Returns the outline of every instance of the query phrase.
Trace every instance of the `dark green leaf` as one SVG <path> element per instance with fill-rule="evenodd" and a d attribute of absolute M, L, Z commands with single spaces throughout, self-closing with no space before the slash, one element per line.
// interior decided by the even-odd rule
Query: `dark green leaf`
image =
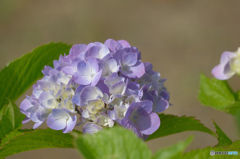
<path fill-rule="evenodd" d="M 149 137 L 147 140 L 149 140 L 177 133 L 187 131 L 199 131 L 203 132 L 216 136 L 216 134 L 206 127 L 196 119 L 193 118 L 195 117 L 187 117 L 185 116 L 179 117 L 172 115 L 161 114 L 159 115 L 161 122 L 161 124 L 159 129 L 151 135 Z"/>
<path fill-rule="evenodd" d="M 68 53 L 71 46 L 66 44 L 60 43 L 51 43 L 39 47 L 35 49 L 30 53 L 26 54 L 22 57 L 13 61 L 0 71 L 0 109 L 7 103 L 6 98 L 8 98 L 14 101 L 31 86 L 41 77 L 42 77 L 42 72 L 40 71 L 44 69 L 44 65 L 48 65 L 52 66 L 53 64 L 53 60 L 57 60 L 61 54 Z"/>
<path fill-rule="evenodd" d="M 2 111 L 2 116 L 0 116 L 0 140 L 4 138 L 6 135 L 15 130 L 21 127 L 22 125 L 22 121 L 25 117 L 26 116 L 22 114 L 19 109 L 15 104 L 10 101 L 9 100 L 9 104 L 5 105 L 5 106 Z"/>
<path fill-rule="evenodd" d="M 123 128 L 121 127 L 114 127 L 109 129 L 101 131 L 93 135 L 89 134 L 81 136 L 76 140 L 76 146 L 78 149 L 86 159 L 149 159 L 151 155 L 151 153 L 146 144 L 140 139 L 131 131 Z"/>
<path fill-rule="evenodd" d="M 19 132 L 17 133 L 20 133 L 19 136 L 16 136 L 8 141 L 7 143 L 2 145 L 2 147 L 0 147 L 0 158 L 2 157 L 6 157 L 14 154 L 30 150 L 45 148 L 73 148 L 73 137 L 69 134 L 63 134 L 61 130 L 59 131 L 48 129 L 42 130 L 38 129 L 40 130 L 36 130 L 28 132 L 22 132 L 24 133 Z"/>
<path fill-rule="evenodd" d="M 191 142 L 193 138 L 191 137 L 190 136 L 187 140 L 178 142 L 178 143 L 173 145 L 173 146 L 166 148 L 161 149 L 151 158 L 154 159 L 173 159 L 178 158 L 178 156 L 182 154 L 186 148 Z"/>
<path fill-rule="evenodd" d="M 214 122 L 215 128 L 216 128 L 216 132 L 218 136 L 218 141 L 219 141 L 217 145 L 215 146 L 220 147 L 225 147 L 232 144 L 232 143 L 231 139 L 228 138 L 226 134 L 222 131 L 218 125 Z"/>
<path fill-rule="evenodd" d="M 203 105 L 210 106 L 216 109 L 224 111 L 231 113 L 231 112 L 230 108 L 234 105 L 236 100 L 235 95 L 231 88 L 229 86 L 227 82 L 228 81 L 224 81 L 213 78 L 213 79 L 208 78 L 204 75 L 202 74 L 200 77 L 200 89 L 198 97 L 200 101 Z"/>

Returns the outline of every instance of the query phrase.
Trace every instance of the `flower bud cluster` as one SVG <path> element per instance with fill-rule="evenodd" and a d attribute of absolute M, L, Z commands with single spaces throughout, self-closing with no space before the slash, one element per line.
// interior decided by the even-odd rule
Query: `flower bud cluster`
<path fill-rule="evenodd" d="M 116 124 L 132 130 L 140 137 L 151 134 L 159 128 L 160 124 L 160 120 L 157 114 L 167 109 L 169 105 L 169 94 L 164 86 L 165 79 L 161 79 L 158 72 L 153 71 L 151 63 L 141 61 L 141 54 L 137 48 L 131 46 L 127 41 L 123 40 L 116 41 L 112 39 L 107 39 L 104 44 L 98 42 L 87 44 L 77 44 L 72 46 L 68 55 L 60 56 L 59 60 L 54 60 L 54 67 L 45 66 L 43 71 L 44 77 L 33 86 L 33 91 L 31 96 L 27 96 L 22 102 L 20 106 L 21 112 L 26 115 L 23 124 L 31 120 L 35 123 L 33 129 L 38 128 L 45 120 L 50 128 L 56 130 L 63 130 L 63 133 L 68 133 L 77 125 L 83 124 L 83 133 L 95 133 L 107 127 L 112 127 Z"/>

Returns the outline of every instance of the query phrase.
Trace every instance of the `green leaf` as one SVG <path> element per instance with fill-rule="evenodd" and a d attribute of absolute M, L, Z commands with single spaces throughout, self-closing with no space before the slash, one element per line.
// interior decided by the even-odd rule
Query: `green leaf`
<path fill-rule="evenodd" d="M 7 102 L 6 98 L 8 98 L 14 101 L 31 86 L 41 77 L 43 76 L 41 70 L 45 69 L 44 68 L 44 65 L 48 65 L 52 66 L 53 64 L 53 60 L 57 60 L 61 54 L 68 53 L 71 46 L 66 44 L 60 43 L 51 43 L 39 47 L 35 49 L 30 53 L 26 54 L 20 58 L 13 61 L 0 71 L 0 110 Z"/>
<path fill-rule="evenodd" d="M 236 151 L 240 152 L 240 140 L 234 142 L 232 142 L 234 143 L 226 147 L 227 150 Z"/>
<path fill-rule="evenodd" d="M 166 148 L 164 148 L 158 151 L 152 158 L 153 159 L 174 159 L 176 158 L 183 153 L 183 152 L 186 148 L 192 141 L 193 137 L 189 137 L 187 140 L 178 142 L 178 143 L 170 147 Z"/>
<path fill-rule="evenodd" d="M 180 157 L 180 156 L 177 158 L 182 159 L 202 159 L 211 158 L 215 159 L 222 158 L 224 159 L 228 157 L 226 156 L 230 156 L 228 155 L 216 155 L 212 156 L 210 155 L 210 151 L 238 151 L 238 154 L 240 150 L 240 141 L 236 141 L 234 142 L 233 143 L 233 144 L 228 146 L 224 148 L 220 147 L 207 147 L 203 149 L 193 150 L 189 152 L 184 154 L 184 155 Z M 239 154 L 238 155 L 230 155 L 231 156 L 229 158 L 239 159 Z"/>
<path fill-rule="evenodd" d="M 131 131 L 123 128 L 121 127 L 114 127 L 109 129 L 101 131 L 95 134 L 89 134 L 80 136 L 76 141 L 76 146 L 83 156 L 87 159 L 149 159 L 151 155 L 151 153 L 146 144 L 140 139 Z"/>
<path fill-rule="evenodd" d="M 24 132 L 33 131 L 31 128 L 31 130 L 25 129 L 27 130 L 17 129 L 8 134 L 3 138 L 1 143 L 0 146 L 0 147 L 7 143 L 12 139 L 16 137 L 24 134 Z"/>
<path fill-rule="evenodd" d="M 151 135 L 149 136 L 147 140 L 149 140 L 165 136 L 182 132 L 187 131 L 199 131 L 207 133 L 211 135 L 216 136 L 216 134 L 212 131 L 206 127 L 198 120 L 193 117 L 187 117 L 185 116 L 179 117 L 172 115 L 161 114 L 159 115 L 161 122 L 161 124 L 159 129 Z"/>
<path fill-rule="evenodd" d="M 4 107 L 2 111 L 2 115 L 0 117 L 0 140 L 6 136 L 6 135 L 15 130 L 21 127 L 22 125 L 22 121 L 25 117 L 26 116 L 22 114 L 17 106 L 9 100 L 9 104 Z"/>
<path fill-rule="evenodd" d="M 230 140 L 227 135 L 222 131 L 218 125 L 214 122 L 215 128 L 216 128 L 216 132 L 218 136 L 218 141 L 219 141 L 217 145 L 215 146 L 218 147 L 225 147 L 232 144 L 231 138 Z"/>
<path fill-rule="evenodd" d="M 35 130 L 33 131 L 20 133 L 19 136 L 16 136 L 8 141 L 7 143 L 2 145 L 0 148 L 0 158 L 2 157 L 6 157 L 14 154 L 30 150 L 45 148 L 73 148 L 73 137 L 69 134 L 63 134 L 61 130 L 59 131 L 48 129 L 43 130 L 39 129 L 40 130 Z"/>
<path fill-rule="evenodd" d="M 198 98 L 203 105 L 210 106 L 216 109 L 224 111 L 230 113 L 234 113 L 228 108 L 231 108 L 235 103 L 235 95 L 231 88 L 229 86 L 227 82 L 228 81 L 224 81 L 213 78 L 214 79 L 207 78 L 205 75 L 201 74 L 200 79 L 200 89 L 199 93 Z"/>

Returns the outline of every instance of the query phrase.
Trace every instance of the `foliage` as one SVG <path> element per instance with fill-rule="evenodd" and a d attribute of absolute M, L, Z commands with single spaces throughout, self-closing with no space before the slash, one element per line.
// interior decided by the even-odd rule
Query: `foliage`
<path fill-rule="evenodd" d="M 200 101 L 203 105 L 210 106 L 214 108 L 219 110 L 224 111 L 231 114 L 236 114 L 240 109 L 239 92 L 235 93 L 233 91 L 228 84 L 227 81 L 224 81 L 216 79 L 211 79 L 202 74 L 200 77 L 200 89 L 198 97 Z"/>
<path fill-rule="evenodd" d="M 11 138 L 8 136 L 5 137 L 9 140 L 4 142 L 6 143 L 2 145 L 0 151 L 0 155 L 1 157 L 5 157 L 11 155 L 21 152 L 31 150 L 43 148 L 73 148 L 73 137 L 69 134 L 64 134 L 60 131 L 53 130 L 49 129 L 44 129 L 46 130 L 18 130 L 17 132 L 13 132 L 15 136 Z"/>
<path fill-rule="evenodd" d="M 149 140 L 165 136 L 181 132 L 186 131 L 200 131 L 205 132 L 214 136 L 216 134 L 202 124 L 196 119 L 193 118 L 195 117 L 185 117 L 187 116 L 178 117 L 173 115 L 169 115 L 161 114 L 159 116 L 161 120 L 161 125 L 159 129 L 151 135 L 149 136 L 148 140 Z"/>
<path fill-rule="evenodd" d="M 83 135 L 78 137 L 76 141 L 76 145 L 78 149 L 83 155 L 86 159 L 123 159 L 127 158 L 132 159 L 138 158 L 139 159 L 146 159 L 150 158 L 151 154 L 151 152 L 148 148 L 146 144 L 137 137 L 134 133 L 129 130 L 125 129 L 121 127 L 115 127 L 107 130 L 104 130 L 96 134 L 89 134 Z"/>
<path fill-rule="evenodd" d="M 2 110 L 2 112 L 0 116 L 0 141 L 7 135 L 13 131 L 19 128 L 21 128 L 22 124 L 21 122 L 25 117 L 20 111 L 18 107 L 13 103 L 9 100 L 9 104 L 5 105 Z"/>

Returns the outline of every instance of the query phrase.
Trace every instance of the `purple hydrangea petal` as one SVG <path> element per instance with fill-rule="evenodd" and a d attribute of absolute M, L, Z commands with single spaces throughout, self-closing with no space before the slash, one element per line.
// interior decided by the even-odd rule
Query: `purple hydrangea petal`
<path fill-rule="evenodd" d="M 80 94 L 82 90 L 85 86 L 81 85 L 79 85 L 75 91 L 75 93 L 72 99 L 73 103 L 74 103 L 79 106 L 80 106 Z"/>
<path fill-rule="evenodd" d="M 77 120 L 77 116 L 75 114 L 74 116 L 69 118 L 67 121 L 67 126 L 63 129 L 63 133 L 67 133 L 71 132 L 74 128 L 76 124 Z"/>
<path fill-rule="evenodd" d="M 37 113 L 36 111 L 36 116 L 39 121 L 44 121 L 48 116 L 51 111 L 51 109 L 47 109 L 42 107 L 39 108 L 41 109 L 38 109 Z"/>
<path fill-rule="evenodd" d="M 98 46 L 92 46 L 92 47 L 88 49 L 88 50 L 85 54 L 85 59 L 93 57 L 96 58 L 100 57 L 99 56 L 100 47 Z"/>
<path fill-rule="evenodd" d="M 136 123 L 130 120 L 125 120 L 123 119 L 120 124 L 124 127 L 133 131 L 138 137 L 142 138 L 143 134 L 141 133 L 137 127 Z"/>
<path fill-rule="evenodd" d="M 74 75 L 75 72 L 77 72 L 77 68 L 72 66 L 67 66 L 62 69 L 63 73 L 65 73 L 67 75 Z"/>
<path fill-rule="evenodd" d="M 144 64 L 145 70 L 147 74 L 149 72 L 152 71 L 153 67 L 151 63 L 147 62 L 142 63 Z"/>
<path fill-rule="evenodd" d="M 84 134 L 92 134 L 96 133 L 101 130 L 102 130 L 102 127 L 98 125 L 94 124 L 96 123 L 87 122 L 83 127 L 82 131 L 83 131 Z"/>
<path fill-rule="evenodd" d="M 68 114 L 67 113 L 65 110 L 61 109 L 53 109 L 52 112 L 52 117 L 55 119 L 61 119 Z"/>
<path fill-rule="evenodd" d="M 149 135 L 156 131 L 160 126 L 160 121 L 159 116 L 155 113 L 151 113 L 150 115 L 146 116 L 139 117 L 136 123 L 137 123 L 137 126 L 142 134 Z"/>
<path fill-rule="evenodd" d="M 106 57 L 110 52 L 108 48 L 104 46 L 105 47 L 103 47 L 100 49 L 99 54 L 100 59 L 106 59 Z"/>
<path fill-rule="evenodd" d="M 132 66 L 134 66 L 137 62 L 138 59 L 136 58 L 138 57 L 137 54 L 138 53 L 129 53 L 124 56 L 123 57 L 122 61 L 123 59 L 122 63 L 123 61 L 123 65 Z"/>
<path fill-rule="evenodd" d="M 129 83 L 128 83 L 126 91 L 126 95 L 130 96 L 131 95 L 135 95 L 140 97 L 141 99 L 142 92 L 141 94 L 142 90 L 140 88 L 140 84 L 137 82 L 131 82 Z"/>
<path fill-rule="evenodd" d="M 139 115 L 143 115 L 150 114 L 152 111 L 152 105 L 153 105 L 152 101 L 146 100 L 139 102 L 133 104 L 136 106 L 141 107 L 141 110 L 140 107 L 137 111 L 137 112 Z"/>
<path fill-rule="evenodd" d="M 122 45 L 118 42 L 112 39 L 109 39 L 105 41 L 104 45 L 108 47 L 111 52 L 114 52 L 122 48 Z"/>
<path fill-rule="evenodd" d="M 111 59 L 107 61 L 107 64 L 110 69 L 112 73 L 115 72 L 117 72 L 119 70 L 119 66 L 118 66 L 116 61 L 113 59 Z"/>
<path fill-rule="evenodd" d="M 169 101 L 170 97 L 169 92 L 165 91 L 161 91 L 159 95 L 165 99 L 165 100 Z"/>
<path fill-rule="evenodd" d="M 118 73 L 113 73 L 105 79 L 104 82 L 108 87 L 110 87 L 116 83 L 121 81 L 124 82 L 124 77 L 120 77 L 119 78 Z"/>
<path fill-rule="evenodd" d="M 33 127 L 33 129 L 35 129 L 39 127 L 41 125 L 42 125 L 43 122 L 36 122 Z"/>
<path fill-rule="evenodd" d="M 109 90 L 110 93 L 116 95 L 118 94 L 123 95 L 125 92 L 126 88 L 126 84 L 122 81 L 115 83 Z"/>
<path fill-rule="evenodd" d="M 121 47 L 126 48 L 131 47 L 129 43 L 125 40 L 120 40 L 118 42 L 123 46 Z"/>
<path fill-rule="evenodd" d="M 66 126 L 66 119 L 65 118 L 57 119 L 54 118 L 52 113 L 50 114 L 49 115 L 47 119 L 47 124 L 49 128 L 56 130 L 61 130 L 65 128 Z"/>
<path fill-rule="evenodd" d="M 53 69 L 52 67 L 48 66 L 44 66 L 44 70 L 41 72 L 46 76 L 50 75 L 49 74 L 49 71 Z"/>
<path fill-rule="evenodd" d="M 78 71 L 79 75 L 86 76 L 88 76 L 91 72 L 91 66 L 87 61 L 87 63 L 83 61 L 80 61 L 77 66 Z"/>
<path fill-rule="evenodd" d="M 32 105 L 30 101 L 27 99 L 27 98 L 23 100 L 20 105 L 20 110 L 23 114 L 27 115 L 27 110 L 32 107 Z"/>
<path fill-rule="evenodd" d="M 153 112 L 160 113 L 166 110 L 169 106 L 169 102 L 163 98 L 161 97 L 157 97 L 157 101 L 155 103 L 154 101 L 153 108 Z"/>
<path fill-rule="evenodd" d="M 109 89 L 106 85 L 103 80 L 101 80 L 97 83 L 96 87 L 97 87 L 103 92 L 101 93 L 105 93 L 109 95 Z"/>
<path fill-rule="evenodd" d="M 40 98 L 38 97 L 42 94 L 40 93 L 43 93 L 44 90 L 42 89 L 40 85 L 36 84 L 34 84 L 32 88 L 33 88 L 32 95 L 36 98 Z"/>
<path fill-rule="evenodd" d="M 30 121 L 31 119 L 27 117 L 25 117 L 22 122 L 22 124 L 24 124 Z"/>
<path fill-rule="evenodd" d="M 102 70 L 101 70 L 98 72 L 93 76 L 91 85 L 94 86 L 98 83 L 100 79 L 102 74 Z"/>
<path fill-rule="evenodd" d="M 83 88 L 82 92 L 80 94 L 80 102 L 81 102 L 80 106 L 83 106 L 87 104 L 87 101 L 92 100 L 99 99 L 97 98 L 103 97 L 103 95 L 100 89 L 96 87 L 92 86 L 88 86 L 84 88 Z"/>
<path fill-rule="evenodd" d="M 138 64 L 132 67 L 130 67 L 130 71 L 138 78 L 142 77 L 143 76 L 145 72 L 145 68 L 143 64 L 144 63 L 140 63 L 140 61 Z"/>
<path fill-rule="evenodd" d="M 57 104 L 55 100 L 55 98 L 51 93 L 47 92 L 44 92 L 40 95 L 39 100 L 40 101 L 42 102 L 40 103 L 43 107 L 48 108 L 55 108 Z"/>
<path fill-rule="evenodd" d="M 82 85 L 87 85 L 91 84 L 92 80 L 93 79 L 89 76 L 82 75 L 80 72 L 76 72 L 73 77 L 75 82 Z"/>
<path fill-rule="evenodd" d="M 113 110 L 108 110 L 107 113 L 110 119 L 115 120 L 116 120 L 116 118 L 115 111 Z"/>
<path fill-rule="evenodd" d="M 83 44 L 75 44 L 77 45 L 73 45 L 70 50 L 69 53 L 70 55 L 74 55 L 75 57 L 79 55 L 80 54 L 84 53 L 85 49 L 86 51 L 87 45 Z"/>
<path fill-rule="evenodd" d="M 92 69 L 87 71 L 91 71 L 87 73 L 89 74 L 90 73 L 94 74 L 98 72 L 99 71 L 99 67 L 98 62 L 96 58 L 90 58 L 87 60 L 87 64 L 88 62 L 91 67 L 91 68 Z"/>
<path fill-rule="evenodd" d="M 141 132 L 140 134 L 141 137 L 143 134 L 148 135 L 152 133 L 157 130 L 160 125 L 160 120 L 157 114 L 152 112 L 152 103 L 153 102 L 145 100 L 147 101 L 137 102 L 135 102 L 130 105 L 123 120 L 119 123 L 125 127 L 129 127 L 130 124 L 131 128 L 134 132 L 137 130 Z"/>

